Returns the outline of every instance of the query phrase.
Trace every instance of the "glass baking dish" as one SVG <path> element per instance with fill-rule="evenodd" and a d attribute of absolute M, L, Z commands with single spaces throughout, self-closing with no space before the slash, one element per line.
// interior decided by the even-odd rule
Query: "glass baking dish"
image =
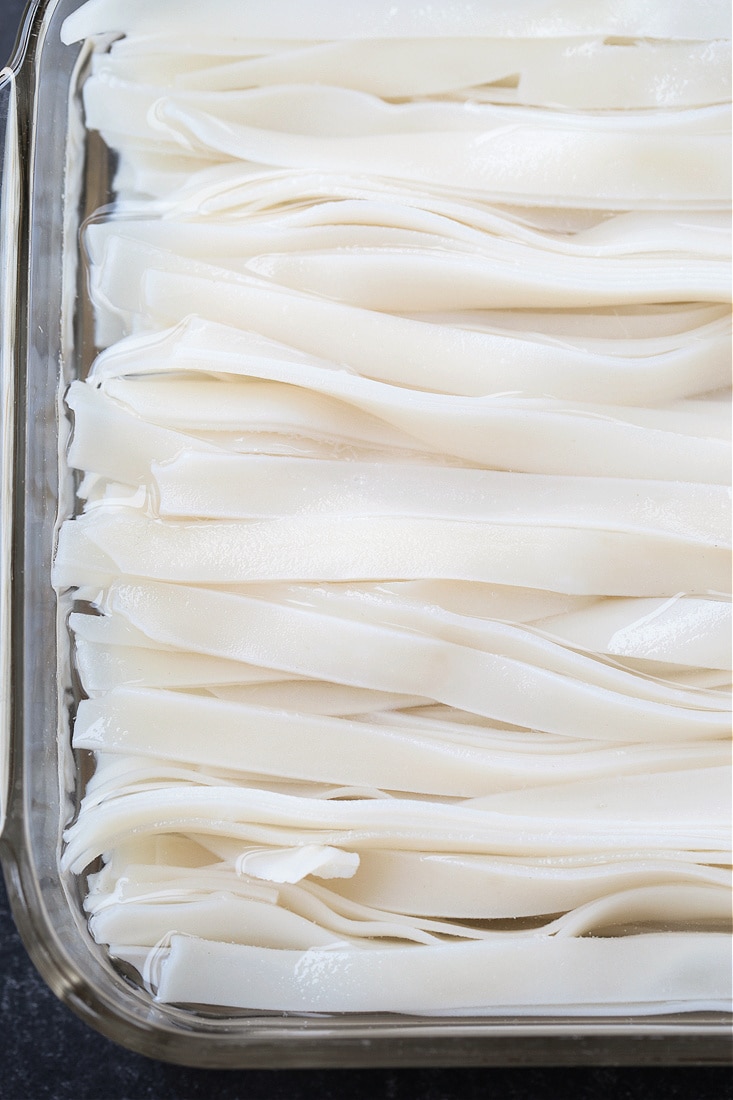
<path fill-rule="evenodd" d="M 69 512 L 73 483 L 60 458 L 66 442 L 66 420 L 59 410 L 64 385 L 86 373 L 94 353 L 91 313 L 76 245 L 80 224 L 110 198 L 109 156 L 99 137 L 84 133 L 77 87 L 80 74 L 79 48 L 62 46 L 58 31 L 79 0 L 36 0 L 28 7 L 15 57 L 0 79 L 0 135 L 3 139 L 1 260 L 3 275 L 1 324 L 2 446 L 0 653 L 0 796 L 1 856 L 16 922 L 31 957 L 53 991 L 85 1021 L 109 1037 L 150 1057 L 204 1067 L 370 1066 L 381 1065 L 525 1065 L 726 1063 L 730 1056 L 730 1018 L 714 1012 L 643 1017 L 416 1018 L 374 1014 L 333 1017 L 245 1013 L 192 1012 L 156 1003 L 115 969 L 88 933 L 77 882 L 58 870 L 62 830 L 77 803 L 77 770 L 70 745 L 69 729 L 76 688 L 66 653 L 64 621 L 50 579 L 57 516 Z"/>

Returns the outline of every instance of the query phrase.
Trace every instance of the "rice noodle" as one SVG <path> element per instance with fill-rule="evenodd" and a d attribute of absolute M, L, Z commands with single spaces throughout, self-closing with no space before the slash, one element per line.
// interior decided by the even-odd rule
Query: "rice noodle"
<path fill-rule="evenodd" d="M 64 40 L 92 39 L 95 49 L 83 93 L 86 120 L 116 153 L 116 202 L 84 228 L 98 357 L 65 396 L 74 423 L 67 464 L 80 472 L 78 515 L 60 525 L 53 583 L 79 600 L 69 620 L 81 689 L 72 745 L 95 762 L 60 858 L 64 872 L 85 876 L 89 931 L 162 1002 L 281 1012 L 403 1012 L 426 1015 L 629 1015 L 730 1008 L 730 426 L 729 27 L 723 4 L 468 4 L 247 2 L 91 0 L 64 23 Z"/>

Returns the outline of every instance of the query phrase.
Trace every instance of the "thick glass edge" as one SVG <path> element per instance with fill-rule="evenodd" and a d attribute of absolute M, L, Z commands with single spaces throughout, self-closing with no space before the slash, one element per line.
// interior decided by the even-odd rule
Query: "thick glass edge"
<path fill-rule="evenodd" d="M 43 9 L 49 4 L 49 0 L 28 0 L 10 57 L 6 67 L 16 73 L 20 71 L 26 57 L 34 27 L 37 25 L 37 20 Z M 3 82 L 0 78 L 0 88 Z"/>
<path fill-rule="evenodd" d="M 0 70 L 0 270 L 3 274 L 0 290 L 0 838 L 4 831 L 7 815 L 13 741 L 12 734 L 12 591 L 14 523 L 14 475 L 16 460 L 16 390 L 24 298 L 20 290 L 21 221 L 23 212 L 24 182 L 28 148 L 28 99 L 25 81 L 27 74 L 25 64 L 37 18 L 45 0 L 30 0 L 26 7 L 8 64 Z"/>
<path fill-rule="evenodd" d="M 13 70 L 5 70 L 7 77 L 0 86 L 0 269 L 5 274 L 0 290 L 0 837 L 6 821 L 10 764 L 11 694 L 11 617 L 12 525 L 14 438 L 15 320 L 17 277 L 18 230 L 20 191 L 17 121 L 17 97 Z"/>
<path fill-rule="evenodd" d="M 59 938 L 39 886 L 38 873 L 24 823 L 22 728 L 22 715 L 15 715 L 11 824 L 0 848 L 15 920 L 32 960 L 54 993 L 88 1024 L 112 1040 L 150 1057 L 180 1064 L 211 1068 L 241 1068 L 432 1065 L 613 1065 L 730 1064 L 731 1034 L 729 1019 L 711 1015 L 615 1019 L 502 1018 L 486 1019 L 409 1019 L 378 1017 L 305 1018 L 301 1017 L 195 1018 L 187 1012 L 153 1010 L 121 980 L 104 988 L 98 980 L 102 970 L 95 959 L 96 975 L 85 974 Z M 33 0 L 27 11 L 13 58 L 13 71 L 27 76 L 19 90 L 19 140 L 24 151 L 25 171 L 21 189 L 28 192 L 33 149 L 31 126 L 34 86 L 39 76 L 40 52 L 49 18 L 65 0 Z M 20 320 L 15 351 L 19 363 L 27 360 L 29 309 L 33 306 L 27 277 L 31 256 L 21 254 L 14 315 Z M 16 462 L 25 462 L 26 424 L 16 426 Z M 18 236 L 28 244 L 30 213 L 25 211 Z M 15 588 L 18 603 L 27 597 L 21 572 Z M 14 644 L 22 643 L 18 615 L 14 621 Z M 14 554 L 23 548 L 16 537 Z"/>

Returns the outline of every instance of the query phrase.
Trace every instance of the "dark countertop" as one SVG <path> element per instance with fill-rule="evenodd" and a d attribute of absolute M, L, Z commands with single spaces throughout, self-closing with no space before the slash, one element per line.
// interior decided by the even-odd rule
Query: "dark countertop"
<path fill-rule="evenodd" d="M 0 1100 L 195 1100 L 206 1095 L 222 1100 L 246 1095 L 251 1100 L 298 1100 L 311 1097 L 326 1100 L 382 1098 L 436 1100 L 481 1100 L 490 1093 L 498 1100 L 530 1100 L 552 1094 L 596 1100 L 682 1100 L 720 1100 L 733 1095 L 730 1071 L 709 1068 L 625 1069 L 432 1069 L 308 1071 L 198 1071 L 154 1062 L 122 1049 L 92 1032 L 55 998 L 30 964 L 10 916 L 5 890 L 0 882 Z M 0 67 L 9 56 L 24 6 L 24 0 L 0 0 Z"/>

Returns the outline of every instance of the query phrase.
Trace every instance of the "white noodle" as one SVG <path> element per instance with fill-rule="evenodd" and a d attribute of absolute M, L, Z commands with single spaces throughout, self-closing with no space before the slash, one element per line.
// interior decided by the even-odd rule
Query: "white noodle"
<path fill-rule="evenodd" d="M 96 47 L 83 92 L 86 121 L 117 154 L 116 202 L 84 228 L 98 359 L 65 396 L 74 422 L 67 463 L 80 472 L 80 514 L 60 526 L 53 583 L 81 601 L 69 620 L 81 689 L 72 745 L 95 762 L 62 855 L 63 870 L 88 877 L 85 905 L 93 937 L 134 968 L 157 1001 L 274 1011 L 599 1015 L 728 1009 L 730 1002 L 730 585 L 730 431 L 729 19 L 723 3 L 467 3 L 249 1 L 91 0 L 64 22 L 64 41 L 92 38 Z"/>

